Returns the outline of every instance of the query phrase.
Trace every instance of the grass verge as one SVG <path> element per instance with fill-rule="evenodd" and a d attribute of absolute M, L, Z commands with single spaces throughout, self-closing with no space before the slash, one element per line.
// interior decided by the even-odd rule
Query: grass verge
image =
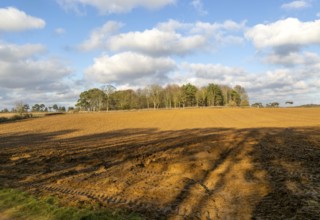
<path fill-rule="evenodd" d="M 22 191 L 15 189 L 8 189 L 0 188 L 0 216 L 4 216 L 3 219 L 44 220 L 101 220 L 99 219 L 107 220 L 111 219 L 128 220 L 137 220 L 144 219 L 143 217 L 137 214 L 133 213 L 129 214 L 119 210 L 113 211 L 105 209 L 98 208 L 93 206 L 85 208 L 67 207 L 60 204 L 58 199 L 54 197 L 36 197 L 32 195 Z"/>

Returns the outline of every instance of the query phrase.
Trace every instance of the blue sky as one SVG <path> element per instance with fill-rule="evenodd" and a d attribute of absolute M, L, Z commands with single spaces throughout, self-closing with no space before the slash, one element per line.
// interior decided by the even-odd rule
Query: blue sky
<path fill-rule="evenodd" d="M 144 87 L 150 84 L 156 83 L 164 86 L 170 83 L 184 84 L 189 82 L 199 86 L 215 83 L 233 86 L 240 84 L 247 89 L 251 103 L 256 102 L 266 103 L 276 101 L 282 103 L 291 99 L 297 104 L 320 103 L 320 2 L 315 0 L 270 0 L 266 1 L 248 0 L 97 0 L 34 0 L 30 1 L 18 0 L 1 0 L 0 5 L 0 109 L 13 106 L 15 102 L 22 101 L 32 105 L 36 103 L 57 104 L 70 106 L 75 104 L 80 93 L 87 89 L 111 83 L 119 89 Z"/>

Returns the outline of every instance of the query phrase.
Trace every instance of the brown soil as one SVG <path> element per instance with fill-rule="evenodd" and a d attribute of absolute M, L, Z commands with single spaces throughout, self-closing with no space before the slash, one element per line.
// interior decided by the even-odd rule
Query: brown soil
<path fill-rule="evenodd" d="M 19 187 L 34 193 L 59 196 L 66 204 L 79 206 L 89 203 L 97 203 L 104 207 L 114 207 L 143 213 L 151 219 L 320 219 L 320 109 L 196 109 L 76 114 L 61 115 L 0 124 L 0 187 Z"/>

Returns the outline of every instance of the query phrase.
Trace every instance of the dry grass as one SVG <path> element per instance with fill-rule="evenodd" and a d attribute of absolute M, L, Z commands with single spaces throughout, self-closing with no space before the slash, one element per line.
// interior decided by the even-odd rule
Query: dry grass
<path fill-rule="evenodd" d="M 320 218 L 320 159 L 320 109 L 291 109 L 196 109 L 126 112 L 94 113 L 72 114 L 33 119 L 0 125 L 0 182 L 3 187 L 21 187 L 35 193 L 60 196 L 68 205 L 80 206 L 84 203 L 98 203 L 102 206 L 112 207 L 141 212 L 152 218 L 160 218 L 182 219 L 186 217 L 193 219 L 240 219 L 261 218 L 265 219 L 302 218 Z"/>
<path fill-rule="evenodd" d="M 0 117 L 8 118 L 12 117 L 18 113 L 0 113 Z"/>

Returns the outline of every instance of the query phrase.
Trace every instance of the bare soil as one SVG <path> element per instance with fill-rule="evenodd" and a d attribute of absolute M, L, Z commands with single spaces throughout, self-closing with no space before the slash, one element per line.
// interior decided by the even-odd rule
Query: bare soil
<path fill-rule="evenodd" d="M 0 187 L 21 188 L 40 195 L 57 195 L 67 205 L 79 206 L 90 203 L 97 203 L 102 207 L 111 207 L 140 212 L 152 219 L 320 219 L 320 108 L 291 108 L 289 109 L 194 109 L 72 114 L 60 115 L 0 124 Z"/>

